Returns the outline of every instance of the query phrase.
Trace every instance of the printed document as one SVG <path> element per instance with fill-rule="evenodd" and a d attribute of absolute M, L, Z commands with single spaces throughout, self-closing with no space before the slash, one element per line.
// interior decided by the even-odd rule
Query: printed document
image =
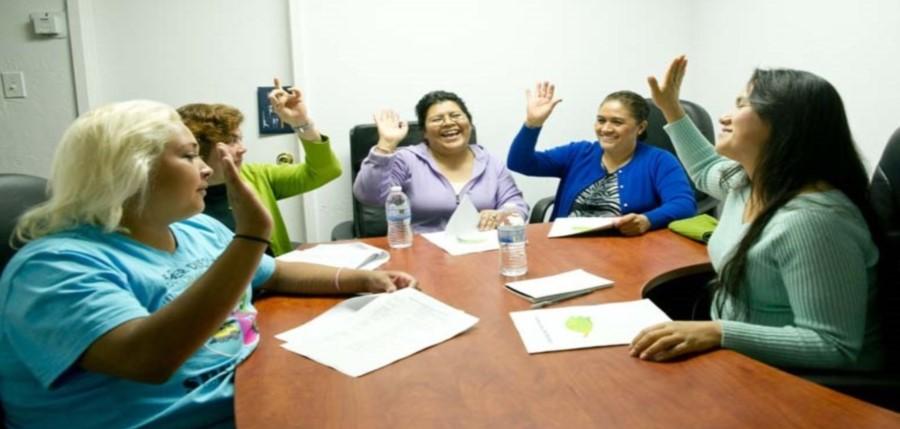
<path fill-rule="evenodd" d="M 398 360 L 445 341 L 469 329 L 477 323 L 477 318 L 443 303 L 413 288 L 406 288 L 396 292 L 356 297 L 346 300 L 306 324 L 275 336 L 285 342 L 282 347 L 351 376 L 357 377 L 388 365 Z"/>
<path fill-rule="evenodd" d="M 565 218 L 556 218 L 548 234 L 548 238 L 562 237 L 604 230 L 614 227 L 616 222 L 621 218 L 618 217 L 569 217 Z"/>
<path fill-rule="evenodd" d="M 628 344 L 643 329 L 652 325 L 672 320 L 648 299 L 643 300 L 584 306 L 579 306 L 511 312 L 510 316 L 529 354 L 553 351 Z"/>
<path fill-rule="evenodd" d="M 335 267 L 339 267 L 368 270 L 373 270 L 387 262 L 390 258 L 389 253 L 382 249 L 360 242 L 350 242 L 352 243 L 321 244 L 308 249 L 292 251 L 275 258 L 282 261 L 311 263 Z"/>
<path fill-rule="evenodd" d="M 512 292 L 532 302 L 563 299 L 568 296 L 573 296 L 581 295 L 589 291 L 613 286 L 614 281 L 610 280 L 595 275 L 581 269 L 577 269 L 556 275 L 507 283 L 506 287 Z"/>

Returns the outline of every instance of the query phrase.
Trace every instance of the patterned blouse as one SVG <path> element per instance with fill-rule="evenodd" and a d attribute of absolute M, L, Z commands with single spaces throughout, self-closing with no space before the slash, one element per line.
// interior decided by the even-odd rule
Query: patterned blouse
<path fill-rule="evenodd" d="M 618 174 L 615 173 L 611 174 L 607 174 L 601 179 L 595 182 L 583 190 L 576 198 L 573 204 L 570 217 L 615 217 L 621 215 L 618 179 Z"/>

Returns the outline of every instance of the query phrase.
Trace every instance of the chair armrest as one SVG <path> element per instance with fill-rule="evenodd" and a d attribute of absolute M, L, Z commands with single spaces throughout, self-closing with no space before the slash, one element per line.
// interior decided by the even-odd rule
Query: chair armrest
<path fill-rule="evenodd" d="M 533 207 L 529 221 L 529 223 L 541 223 L 545 222 L 546 218 L 547 211 L 551 208 L 554 202 L 555 197 L 545 197 L 538 201 Z"/>
<path fill-rule="evenodd" d="M 355 238 L 353 231 L 353 221 L 345 221 L 338 224 L 332 229 L 331 236 L 331 241 L 346 240 Z"/>

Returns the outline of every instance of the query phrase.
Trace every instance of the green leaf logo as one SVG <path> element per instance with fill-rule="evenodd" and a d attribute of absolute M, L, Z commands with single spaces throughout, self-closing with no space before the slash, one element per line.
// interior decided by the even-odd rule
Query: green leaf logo
<path fill-rule="evenodd" d="M 570 316 L 565 323 L 566 328 L 574 332 L 582 334 L 585 338 L 591 333 L 593 325 L 590 317 L 586 316 Z"/>

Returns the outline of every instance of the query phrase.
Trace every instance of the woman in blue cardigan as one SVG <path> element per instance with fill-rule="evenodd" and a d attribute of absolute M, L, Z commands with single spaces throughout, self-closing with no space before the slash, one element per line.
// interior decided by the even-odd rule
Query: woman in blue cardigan
<path fill-rule="evenodd" d="M 632 91 L 619 91 L 608 95 L 599 107 L 594 128 L 598 141 L 578 141 L 540 152 L 534 150 L 541 128 L 561 99 L 554 98 L 555 86 L 547 82 L 537 83 L 535 92 L 527 91 L 527 113 L 525 122 L 511 145 L 507 162 L 509 169 L 527 175 L 560 178 L 551 219 L 558 217 L 620 217 L 615 227 L 624 235 L 640 235 L 651 229 L 665 227 L 671 221 L 692 216 L 696 213 L 696 202 L 685 172 L 675 157 L 667 151 L 642 143 L 648 123 L 649 106 L 644 98 Z"/>

